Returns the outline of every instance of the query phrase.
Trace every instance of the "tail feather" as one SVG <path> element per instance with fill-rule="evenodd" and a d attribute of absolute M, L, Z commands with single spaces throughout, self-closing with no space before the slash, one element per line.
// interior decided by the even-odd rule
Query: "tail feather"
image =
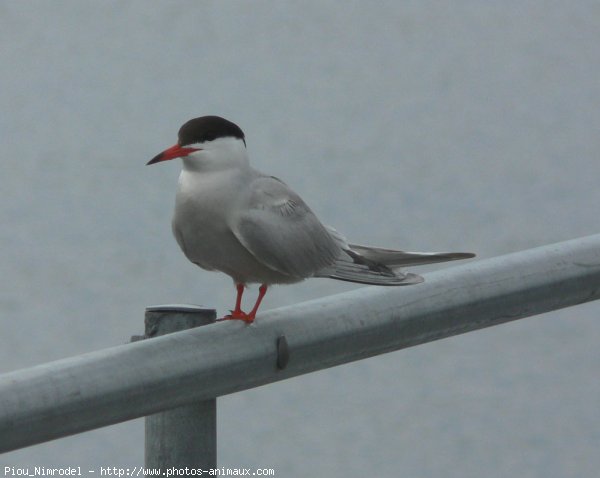
<path fill-rule="evenodd" d="M 396 286 L 416 284 L 424 281 L 420 275 L 409 273 L 403 273 L 399 271 L 392 271 L 386 272 L 382 270 L 371 270 L 368 266 L 340 260 L 331 266 L 318 272 L 314 277 L 325 277 L 350 282 L 373 285 L 388 286 Z"/>
<path fill-rule="evenodd" d="M 315 277 L 326 277 L 346 281 L 373 285 L 392 286 L 410 285 L 419 283 L 424 281 L 423 277 L 416 274 L 401 272 L 398 268 L 402 266 L 421 265 L 471 258 L 476 254 L 459 252 L 436 252 L 432 253 L 400 251 L 352 244 L 348 245 L 344 243 L 342 249 L 344 253 L 332 265 L 315 273 Z"/>
<path fill-rule="evenodd" d="M 412 266 L 466 259 L 475 257 L 475 254 L 463 252 L 414 252 L 400 251 L 380 248 L 360 245 L 350 244 L 349 246 L 352 250 L 365 258 L 375 262 L 380 263 L 392 268 L 404 266 Z"/>

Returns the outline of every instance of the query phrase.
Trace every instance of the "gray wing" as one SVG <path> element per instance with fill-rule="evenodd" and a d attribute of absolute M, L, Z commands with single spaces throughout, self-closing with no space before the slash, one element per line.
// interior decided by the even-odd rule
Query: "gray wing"
<path fill-rule="evenodd" d="M 287 275 L 300 278 L 307 278 L 335 262 L 341 251 L 339 246 L 315 215 L 299 196 L 280 180 L 274 177 L 260 176 L 250 183 L 249 193 L 230 225 L 232 231 L 245 248 L 260 262 L 272 269 Z"/>
<path fill-rule="evenodd" d="M 352 244 L 348 244 L 345 238 L 333 228 L 329 227 L 330 233 L 339 245 L 343 252 L 332 265 L 318 272 L 315 276 L 322 277 L 327 277 L 346 281 L 386 286 L 395 286 L 416 284 L 424 280 L 421 276 L 414 274 L 401 272 L 398 268 L 402 266 L 427 264 L 474 257 L 474 254 L 457 252 L 437 252 L 431 253 L 409 252 Z"/>
<path fill-rule="evenodd" d="M 394 250 L 354 244 L 349 244 L 349 248 L 367 259 L 380 263 L 392 268 L 404 266 L 410 266 L 423 265 L 456 260 L 461 260 L 475 257 L 475 254 L 466 252 L 411 252 Z"/>
<path fill-rule="evenodd" d="M 317 272 L 316 277 L 326 277 L 339 280 L 357 283 L 385 286 L 398 286 L 415 284 L 423 282 L 424 279 L 418 275 L 410 273 L 403 273 L 399 270 L 390 268 L 384 263 L 367 257 L 354 249 L 353 246 L 348 244 L 344 236 L 332 227 L 328 226 L 327 227 L 331 235 L 343 251 L 333 264 Z"/>

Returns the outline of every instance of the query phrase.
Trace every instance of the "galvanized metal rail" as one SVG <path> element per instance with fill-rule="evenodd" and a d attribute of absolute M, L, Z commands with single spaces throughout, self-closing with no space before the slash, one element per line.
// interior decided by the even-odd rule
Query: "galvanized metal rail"
<path fill-rule="evenodd" d="M 485 260 L 475 261 L 426 275 L 426 283 L 404 288 L 369 287 L 263 313 L 252 326 L 236 321 L 220 322 L 46 364 L 0 376 L 0 451 L 6 451 L 182 406 L 337 365 L 600 298 L 600 234 Z"/>

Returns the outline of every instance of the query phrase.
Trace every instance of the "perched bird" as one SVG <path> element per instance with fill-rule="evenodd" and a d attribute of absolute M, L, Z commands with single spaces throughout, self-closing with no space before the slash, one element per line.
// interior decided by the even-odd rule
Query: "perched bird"
<path fill-rule="evenodd" d="M 154 157 L 147 165 L 182 157 L 183 167 L 179 180 L 172 229 L 179 246 L 190 261 L 204 269 L 220 271 L 232 277 L 237 289 L 235 308 L 223 319 L 238 319 L 252 323 L 269 285 L 295 283 L 311 277 L 325 277 L 358 283 L 386 286 L 416 285 L 424 280 L 420 275 L 400 272 L 399 267 L 434 263 L 474 257 L 472 253 L 451 252 L 447 253 L 408 252 L 351 244 L 333 228 L 323 225 L 299 195 L 278 178 L 261 173 L 250 166 L 243 132 L 236 124 L 217 116 L 204 116 L 187 121 L 179 130 L 177 143 Z M 261 283 L 255 306 L 247 313 L 241 310 L 242 294 L 247 283 Z"/>

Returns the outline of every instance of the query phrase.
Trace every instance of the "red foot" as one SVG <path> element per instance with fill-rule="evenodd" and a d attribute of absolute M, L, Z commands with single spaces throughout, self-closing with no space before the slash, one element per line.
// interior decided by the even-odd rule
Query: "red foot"
<path fill-rule="evenodd" d="M 268 287 L 266 284 L 262 284 L 259 289 L 259 294 L 256 302 L 252 310 L 248 313 L 243 312 L 241 309 L 242 296 L 244 291 L 244 284 L 239 283 L 236 285 L 237 293 L 236 302 L 234 310 L 229 314 L 218 320 L 242 320 L 249 324 L 254 321 L 256 314 Z"/>
<path fill-rule="evenodd" d="M 231 314 L 225 316 L 218 320 L 242 320 L 247 323 L 249 324 L 253 322 L 255 318 L 256 317 L 252 314 L 248 314 L 242 311 L 231 311 Z"/>

